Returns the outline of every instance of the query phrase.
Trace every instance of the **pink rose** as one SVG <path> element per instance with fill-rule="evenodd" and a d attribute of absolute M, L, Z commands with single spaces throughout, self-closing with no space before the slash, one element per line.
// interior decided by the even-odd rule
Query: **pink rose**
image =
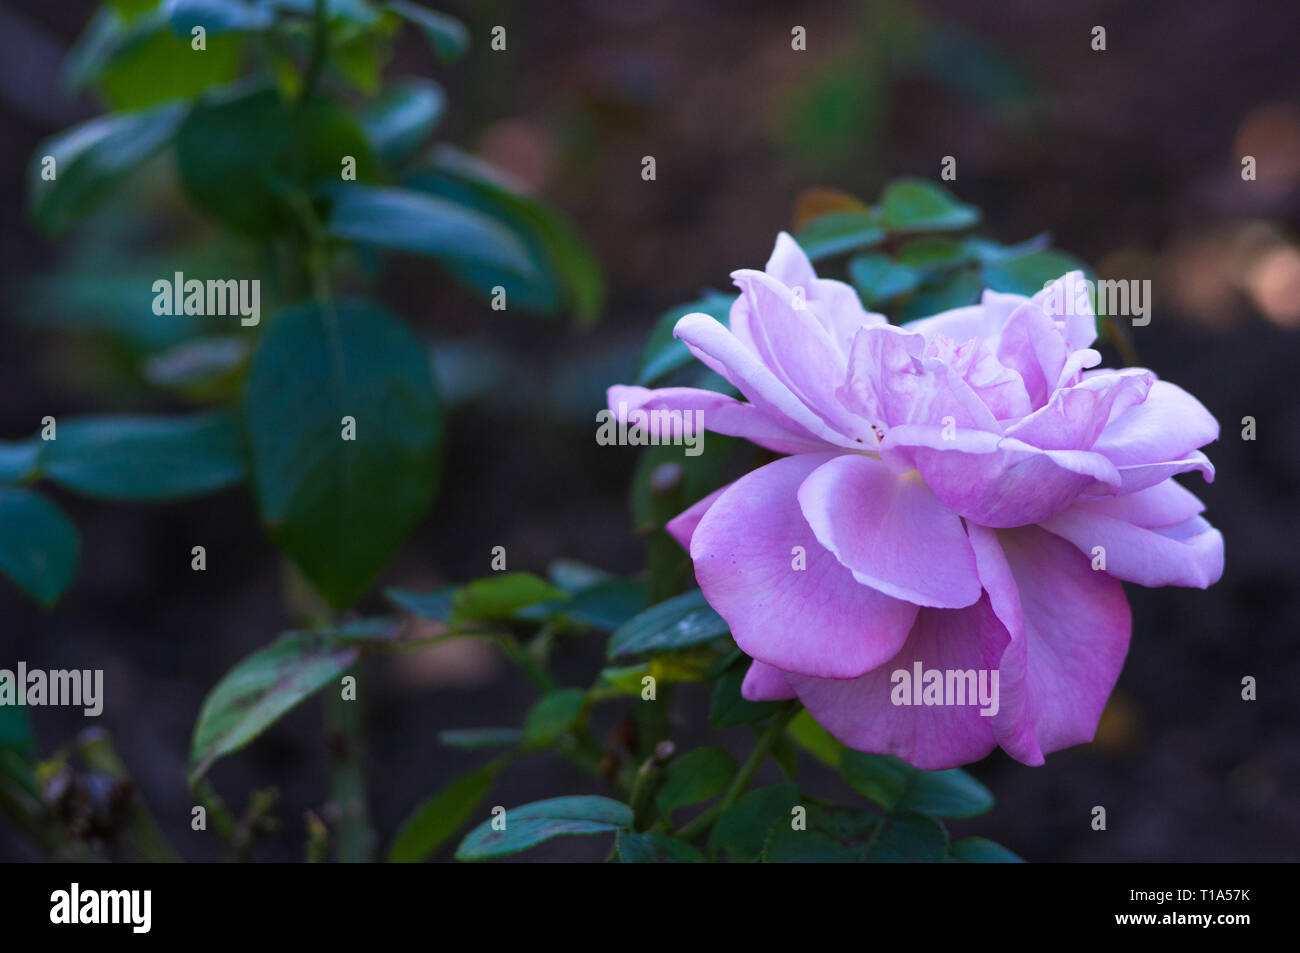
<path fill-rule="evenodd" d="M 1047 752 L 1090 741 L 1127 651 L 1132 620 L 1120 581 L 1206 588 L 1223 573 L 1223 537 L 1200 516 L 1204 505 L 1171 477 L 1194 468 L 1212 481 L 1214 468 L 1198 448 L 1218 438 L 1218 422 L 1195 398 L 1145 369 L 1099 370 L 1094 315 L 1073 294 L 1076 272 L 1032 298 L 986 291 L 981 302 L 898 327 L 863 309 L 851 286 L 817 277 L 803 251 L 783 232 L 764 272 L 741 270 L 732 275 L 741 292 L 731 311 L 730 330 L 704 313 L 684 316 L 674 330 L 696 357 L 728 379 L 747 400 L 691 388 L 611 387 L 610 410 L 699 410 L 706 427 L 787 455 L 705 498 L 671 521 L 667 529 L 689 550 L 703 595 L 729 624 L 737 644 L 753 659 L 742 690 L 751 701 L 798 697 L 818 723 L 855 750 L 894 754 L 920 768 L 944 769 L 975 761 L 999 746 L 1022 762 L 1041 765 Z M 929 671 L 996 674 L 997 704 L 920 704 L 921 686 L 903 691 L 903 675 Z"/>

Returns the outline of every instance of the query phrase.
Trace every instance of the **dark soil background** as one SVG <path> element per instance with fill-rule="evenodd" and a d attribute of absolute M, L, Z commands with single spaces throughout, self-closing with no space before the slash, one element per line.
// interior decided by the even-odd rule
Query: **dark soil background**
<path fill-rule="evenodd" d="M 599 327 L 586 334 L 561 321 L 493 313 L 421 260 L 394 262 L 378 293 L 422 330 L 446 343 L 442 366 L 465 388 L 450 417 L 444 483 L 435 506 L 383 582 L 425 588 L 486 573 L 491 547 L 506 545 L 512 569 L 540 571 L 561 555 L 627 573 L 643 565 L 625 503 L 635 450 L 597 447 L 591 437 L 604 386 L 631 380 L 636 351 L 655 316 L 745 266 L 760 267 L 802 188 L 825 185 L 873 198 L 894 175 L 937 176 L 942 156 L 957 158 L 956 194 L 986 210 L 985 234 L 1010 243 L 1045 230 L 1108 277 L 1153 279 L 1154 320 L 1130 333 L 1143 363 L 1198 395 L 1223 424 L 1213 486 L 1191 483 L 1227 540 L 1227 573 L 1211 591 L 1129 589 L 1135 617 L 1131 654 L 1096 741 L 1029 769 L 999 754 L 970 769 L 998 795 L 994 813 L 953 828 L 988 835 L 1034 861 L 1300 860 L 1300 652 L 1300 493 L 1300 71 L 1300 5 L 1246 2 L 801 4 L 796 9 L 678 0 L 592 2 L 447 4 L 480 36 L 505 23 L 508 53 L 477 48 L 455 69 L 437 69 L 417 36 L 403 38 L 393 72 L 435 74 L 452 100 L 440 137 L 483 153 L 529 182 L 575 221 L 606 266 L 611 296 Z M 191 728 L 206 690 L 236 661 L 287 627 L 279 559 L 258 529 L 252 500 L 243 489 L 177 505 L 115 506 L 59 496 L 85 537 L 79 578 L 54 610 L 41 611 L 8 584 L 0 585 L 0 664 L 104 669 L 107 728 L 167 833 L 187 860 L 215 859 L 213 835 L 190 832 L 185 771 Z M 20 289 L 59 264 L 65 244 L 36 236 L 22 208 L 25 164 L 40 139 L 96 110 L 60 87 L 56 67 L 93 7 L 90 3 L 0 2 L 0 164 L 4 306 L 0 359 L 0 439 L 30 436 L 44 415 L 179 407 L 149 390 L 105 390 L 85 374 L 78 336 L 50 329 Z M 372 813 L 382 845 L 425 795 L 482 759 L 437 745 L 441 728 L 517 724 L 535 696 L 525 680 L 478 643 L 453 643 L 394 662 L 370 661 L 362 677 Z M 255 787 L 280 787 L 282 830 L 256 848 L 255 859 L 300 859 L 305 809 L 320 809 L 328 783 L 319 703 L 310 702 L 212 773 L 218 789 L 237 807 Z M 511 805 L 558 794 L 599 792 L 599 784 L 554 759 L 535 758 L 504 774 L 490 802 Z M 600 638 L 565 644 L 558 665 L 566 684 L 585 684 L 602 664 Z M 86 726 L 79 713 L 36 709 L 35 724 L 46 753 Z M 704 700 L 684 692 L 675 727 L 687 744 L 703 736 Z M 601 859 L 607 845 L 571 839 L 525 857 Z M 39 857 L 0 824 L 0 860 Z M 922 24 L 927 41 L 911 46 L 886 25 Z M 190 571 L 190 546 L 207 545 L 209 571 Z M 807 27 L 808 51 L 790 51 L 790 28 Z M 658 181 L 640 180 L 641 156 L 657 157 Z M 1259 180 L 1240 180 L 1244 154 L 1257 156 Z M 1093 805 L 1107 808 L 1108 831 L 1089 828 Z M 1240 700 L 1244 675 L 1258 679 L 1258 701 Z M 1241 440 L 1242 417 L 1257 419 L 1258 440 Z M 1090 49 L 1093 26 L 1107 28 L 1106 51 Z M 746 745 L 746 729 L 734 729 L 726 742 Z"/>

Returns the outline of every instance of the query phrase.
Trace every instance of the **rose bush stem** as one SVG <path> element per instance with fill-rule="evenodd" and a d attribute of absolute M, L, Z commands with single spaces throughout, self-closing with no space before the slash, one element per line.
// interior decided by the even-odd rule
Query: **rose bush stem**
<path fill-rule="evenodd" d="M 774 716 L 760 736 L 753 750 L 717 804 L 694 819 L 679 830 L 675 836 L 690 841 L 712 827 L 713 823 L 746 791 L 762 764 L 784 732 L 786 727 L 802 708 L 799 701 L 791 700 Z"/>

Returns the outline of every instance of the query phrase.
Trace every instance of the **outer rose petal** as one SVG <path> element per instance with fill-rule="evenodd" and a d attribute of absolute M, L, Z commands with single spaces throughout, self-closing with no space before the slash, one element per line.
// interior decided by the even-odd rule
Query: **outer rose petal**
<path fill-rule="evenodd" d="M 836 446 L 856 446 L 852 439 L 837 432 L 801 402 L 761 359 L 757 354 L 714 318 L 701 312 L 683 316 L 677 323 L 674 332 L 702 362 L 722 375 L 745 395 L 749 401 L 773 420 L 787 419 L 810 434 Z"/>
<path fill-rule="evenodd" d="M 830 678 L 855 678 L 898 652 L 916 615 L 917 607 L 862 585 L 819 542 L 802 514 L 795 494 L 810 473 L 837 455 L 809 454 L 780 459 L 737 480 L 709 507 L 691 537 L 691 552 L 697 579 L 706 598 L 730 625 L 735 642 L 751 657 L 789 673 L 797 672 Z M 794 569 L 794 547 L 803 547 L 807 569 Z"/>
<path fill-rule="evenodd" d="M 828 450 L 828 445 L 784 418 L 767 414 L 757 407 L 713 391 L 693 388 L 663 388 L 653 390 L 637 386 L 614 385 L 606 391 L 609 410 L 621 421 L 626 419 L 621 412 L 624 407 L 628 415 L 637 410 L 679 411 L 685 413 L 699 411 L 705 428 L 716 433 L 739 437 L 779 453 L 798 453 Z"/>
<path fill-rule="evenodd" d="M 1068 543 L 1036 527 L 996 531 L 970 525 L 971 537 L 993 608 L 1012 638 L 1001 660 L 1001 710 L 993 720 L 999 744 L 1015 758 L 1029 764 L 1041 764 L 1046 753 L 1092 740 L 1098 720 L 1122 668 L 1130 637 L 1131 617 L 1121 584 L 1106 573 L 1093 571 L 1089 560 Z"/>
<path fill-rule="evenodd" d="M 1092 485 L 1085 490 L 1084 497 L 1107 497 L 1117 494 L 1131 494 L 1161 484 L 1177 474 L 1199 469 L 1207 482 L 1213 482 L 1215 477 L 1215 467 L 1202 451 L 1192 451 L 1181 458 L 1162 462 L 1117 467 L 1118 486 L 1109 481 Z"/>
<path fill-rule="evenodd" d="M 1160 463 L 1188 458 L 1191 452 L 1218 439 L 1218 422 L 1198 400 L 1171 382 L 1155 381 L 1145 401 L 1119 414 L 1108 423 L 1093 448 L 1109 457 L 1119 468 Z"/>
<path fill-rule="evenodd" d="M 788 700 L 796 696 L 790 687 L 783 673 L 778 669 L 758 661 L 753 661 L 750 666 L 742 683 L 741 690 L 742 697 L 753 702 Z"/>
<path fill-rule="evenodd" d="M 689 552 L 691 539 L 700 521 L 711 505 L 729 488 L 730 484 L 710 493 L 678 515 L 665 523 L 664 529 L 685 549 Z"/>
<path fill-rule="evenodd" d="M 1206 588 L 1219 580 L 1224 568 L 1224 543 L 1222 535 L 1196 513 L 1182 515 L 1190 507 L 1185 499 L 1177 498 L 1183 508 L 1166 515 L 1182 516 L 1160 524 L 1154 514 L 1145 514 L 1138 508 L 1143 499 L 1150 499 L 1153 507 L 1162 504 L 1173 509 L 1176 496 L 1165 488 L 1176 485 L 1171 481 L 1133 494 L 1112 499 L 1078 504 L 1041 524 L 1043 528 L 1071 542 L 1090 558 L 1095 547 L 1102 546 L 1105 554 L 1105 570 L 1117 578 L 1150 587 L 1172 585 Z M 1182 491 L 1194 502 L 1199 503 L 1192 494 Z"/>
<path fill-rule="evenodd" d="M 857 679 L 824 679 L 786 673 L 787 680 L 814 719 L 842 742 L 855 750 L 895 755 L 917 767 L 933 771 L 956 767 L 984 758 L 996 745 L 993 725 L 998 716 L 980 716 L 978 706 L 894 706 L 891 696 L 893 671 L 901 669 L 911 672 L 916 661 L 926 669 L 948 670 L 993 670 L 1008 643 L 1006 630 L 994 614 L 986 596 L 974 605 L 960 610 L 921 609 L 906 643 L 895 657 Z"/>
<path fill-rule="evenodd" d="M 979 600 L 981 588 L 972 551 L 960 518 L 942 506 L 916 474 L 898 474 L 877 459 L 857 454 L 839 455 L 817 469 L 798 489 L 799 506 L 818 539 L 859 582 L 887 594 L 925 607 L 962 608 Z"/>

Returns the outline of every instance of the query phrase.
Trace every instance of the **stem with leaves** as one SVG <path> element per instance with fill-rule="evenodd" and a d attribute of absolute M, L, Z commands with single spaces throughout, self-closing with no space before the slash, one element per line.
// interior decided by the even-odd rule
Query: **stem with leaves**
<path fill-rule="evenodd" d="M 676 836 L 689 841 L 710 829 L 719 817 L 728 810 L 749 787 L 762 764 L 769 755 L 791 721 L 800 712 L 802 705 L 796 700 L 792 700 L 774 715 L 760 736 L 749 757 L 740 769 L 718 804 L 702 813 L 679 830 Z"/>

